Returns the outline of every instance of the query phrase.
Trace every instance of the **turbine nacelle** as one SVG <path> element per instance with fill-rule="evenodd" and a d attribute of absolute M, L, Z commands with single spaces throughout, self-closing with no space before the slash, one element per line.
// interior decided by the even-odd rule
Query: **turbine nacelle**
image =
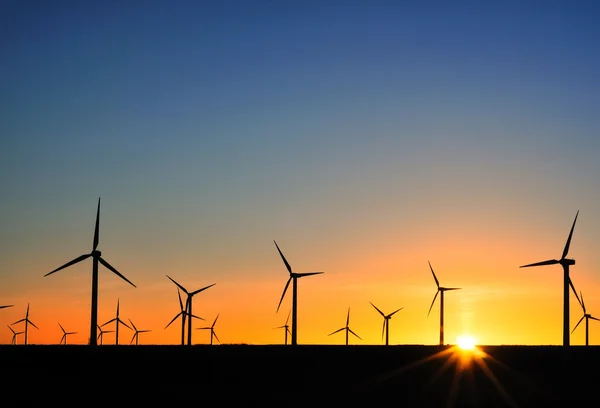
<path fill-rule="evenodd" d="M 94 249 L 91 253 L 90 255 L 95 258 L 100 258 L 102 254 L 102 252 L 100 250 Z"/>

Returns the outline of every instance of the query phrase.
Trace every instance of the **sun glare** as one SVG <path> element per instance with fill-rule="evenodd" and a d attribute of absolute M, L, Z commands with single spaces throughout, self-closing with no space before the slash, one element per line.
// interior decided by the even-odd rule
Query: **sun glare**
<path fill-rule="evenodd" d="M 475 347 L 475 340 L 472 336 L 468 335 L 462 335 L 457 338 L 457 344 L 461 350 L 473 350 Z"/>

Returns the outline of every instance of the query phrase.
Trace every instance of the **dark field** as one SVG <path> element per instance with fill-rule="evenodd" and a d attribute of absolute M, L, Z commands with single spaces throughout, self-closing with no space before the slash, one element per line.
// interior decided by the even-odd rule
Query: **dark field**
<path fill-rule="evenodd" d="M 128 403 L 167 402 L 167 407 L 184 400 L 199 406 L 214 401 L 218 403 L 263 404 L 322 406 L 327 402 L 337 406 L 344 402 L 355 402 L 367 407 L 384 400 L 390 406 L 417 407 L 483 407 L 600 406 L 600 346 L 571 346 L 569 360 L 564 359 L 562 346 L 480 346 L 483 353 L 464 354 L 449 346 L 321 346 L 309 345 L 296 347 L 275 345 L 117 346 L 17 346 L 0 346 L 0 364 L 2 375 L 3 402 L 18 401 L 28 404 L 38 402 L 64 403 L 68 406 L 86 406 L 86 398 L 111 405 Z"/>

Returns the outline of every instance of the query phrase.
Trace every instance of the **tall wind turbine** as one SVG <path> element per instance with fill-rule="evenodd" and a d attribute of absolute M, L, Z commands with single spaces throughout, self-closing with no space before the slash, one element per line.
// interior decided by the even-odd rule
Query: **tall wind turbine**
<path fill-rule="evenodd" d="M 216 323 L 219 316 L 219 314 L 218 314 L 213 322 L 214 323 L 210 326 L 205 327 L 197 328 L 197 330 L 210 330 L 210 345 L 213 345 L 213 335 L 216 340 L 220 342 L 214 330 L 214 327 Z"/>
<path fill-rule="evenodd" d="M 570 285 L 577 298 L 577 293 L 571 281 L 569 274 L 569 267 L 575 264 L 575 260 L 566 258 L 568 253 L 573 232 L 579 211 L 578 209 L 561 257 L 559 260 L 553 259 L 530 264 L 520 266 L 520 268 L 547 265 L 560 264 L 563 268 L 563 273 L 564 277 L 563 282 L 563 346 L 568 347 L 570 344 L 569 301 L 569 287 Z"/>
<path fill-rule="evenodd" d="M 371 302 L 370 303 L 379 313 L 384 319 L 382 331 L 382 339 L 385 331 L 385 343 L 387 347 L 389 344 L 389 321 L 392 317 L 394 314 L 403 309 L 403 307 L 398 309 L 391 313 L 387 315 L 385 314 Z"/>
<path fill-rule="evenodd" d="M 183 305 L 182 301 L 179 286 L 178 289 L 178 297 L 180 308 L 180 312 L 166 325 L 165 329 L 169 327 L 177 318 L 181 317 L 181 345 L 185 345 L 185 327 L 187 312 Z M 204 320 L 203 318 L 195 315 L 190 316 L 197 319 Z"/>
<path fill-rule="evenodd" d="M 101 257 L 101 251 L 97 250 L 97 248 L 99 241 L 99 227 L 100 205 L 100 197 L 98 203 L 92 251 L 90 253 L 82 255 L 46 274 L 44 277 L 52 274 L 70 266 L 78 263 L 92 256 L 92 290 L 91 311 L 90 334 L 90 345 L 93 346 L 97 345 L 97 320 L 98 298 L 98 263 L 100 263 L 115 274 L 130 284 L 134 287 L 136 286 Z"/>
<path fill-rule="evenodd" d="M 449 291 L 462 289 L 460 288 L 451 288 L 441 287 L 432 267 L 429 261 L 428 262 L 435 281 L 437 288 L 437 290 L 430 307 L 428 313 L 428 317 L 434 304 L 438 294 L 440 294 L 440 326 L 439 345 L 444 345 L 444 292 Z"/>
<path fill-rule="evenodd" d="M 119 343 L 119 324 L 123 325 L 131 330 L 134 330 L 130 327 L 124 322 L 119 318 L 119 299 L 117 303 L 116 313 L 116 317 L 106 322 L 102 325 L 100 326 L 102 327 L 109 324 L 113 322 L 115 322 L 116 343 L 114 344 L 118 345 Z"/>
<path fill-rule="evenodd" d="M 103 345 L 103 335 L 106 333 L 111 333 L 115 331 L 111 330 L 103 330 L 98 324 L 98 330 L 99 332 L 97 340 L 99 340 L 100 343 L 98 344 Z"/>
<path fill-rule="evenodd" d="M 311 272 L 299 273 L 293 272 L 291 267 L 278 246 L 275 240 L 273 240 L 281 257 L 290 275 L 288 280 L 284 288 L 277 310 L 278 311 L 291 281 L 293 281 L 292 294 L 292 318 L 291 345 L 297 345 L 297 279 L 302 277 L 307 276 L 315 275 L 325 273 L 323 272 Z"/>
<path fill-rule="evenodd" d="M 188 345 L 192 346 L 192 315 L 193 317 L 192 302 L 193 296 L 215 285 L 216 283 L 207 286 L 192 292 L 188 292 L 184 287 L 167 275 L 167 277 L 183 291 L 187 296 L 185 309 L 185 313 L 188 319 Z"/>
<path fill-rule="evenodd" d="M 362 340 L 358 335 L 349 328 L 349 318 L 350 308 L 348 308 L 348 312 L 347 317 L 346 326 L 339 329 L 329 334 L 329 336 L 330 336 L 341 331 L 345 331 L 345 345 L 347 346 L 349 342 L 349 333 L 351 333 L 358 338 Z"/>
<path fill-rule="evenodd" d="M 142 333 L 149 332 L 152 330 L 138 330 L 134 324 L 130 318 L 129 320 L 135 332 L 130 342 L 131 345 L 135 339 L 135 345 L 137 346 L 139 343 L 139 334 Z"/>
<path fill-rule="evenodd" d="M 284 344 L 287 345 L 288 339 L 288 333 L 291 334 L 288 323 L 291 311 L 288 313 L 288 317 L 287 317 L 284 325 L 274 328 L 275 329 L 284 329 L 285 335 L 285 337 Z"/>
<path fill-rule="evenodd" d="M 13 323 L 12 325 L 14 325 L 18 323 L 23 322 L 25 323 L 24 334 L 24 344 L 27 345 L 28 343 L 28 325 L 30 324 L 34 327 L 39 330 L 39 329 L 34 323 L 29 320 L 29 311 L 30 307 L 28 303 L 25 318 L 19 320 Z"/>
<path fill-rule="evenodd" d="M 586 328 L 585 337 L 585 345 L 588 346 L 589 344 L 589 319 L 600 321 L 600 319 L 597 318 L 592 316 L 592 315 L 587 313 L 586 310 L 584 301 L 582 293 L 580 292 L 581 307 L 582 307 L 584 314 L 582 317 L 571 332 L 571 334 L 572 334 L 582 321 L 585 317 L 585 324 Z"/>
<path fill-rule="evenodd" d="M 13 334 L 13 338 L 12 336 L 11 343 L 12 345 L 16 345 L 17 343 L 17 336 L 24 333 L 23 331 L 17 332 L 14 331 L 11 326 L 7 325 L 7 326 L 11 331 Z"/>
<path fill-rule="evenodd" d="M 62 336 L 59 344 L 62 344 L 67 345 L 67 339 L 68 335 L 78 334 L 76 333 L 78 332 L 66 332 L 65 330 L 59 322 L 58 324 L 61 329 L 63 333 L 63 336 Z"/>

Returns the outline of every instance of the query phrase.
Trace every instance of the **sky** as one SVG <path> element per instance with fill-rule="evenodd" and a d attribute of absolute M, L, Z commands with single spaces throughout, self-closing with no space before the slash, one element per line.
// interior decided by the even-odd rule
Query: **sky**
<path fill-rule="evenodd" d="M 289 275 L 273 241 L 277 242 L 295 272 L 325 272 L 298 280 L 298 344 L 344 344 L 344 334 L 327 335 L 344 326 L 350 309 L 351 344 L 382 344 L 382 319 L 369 301 L 386 313 L 404 307 L 390 320 L 390 344 L 438 344 L 439 298 L 427 316 L 436 288 L 429 261 L 442 285 L 463 288 L 445 295 L 445 339 L 448 344 L 465 333 L 481 344 L 562 345 L 562 267 L 518 268 L 525 264 L 560 257 L 575 217 L 579 211 L 569 253 L 573 284 L 582 292 L 588 312 L 600 317 L 600 159 L 600 118 L 596 109 L 600 104 L 600 7 L 594 1 L 387 1 L 188 1 L 102 2 L 6 0 L 0 7 L 0 189 L 0 305 L 15 305 L 0 311 L 0 344 L 11 342 L 10 324 L 22 318 L 30 305 L 30 344 L 56 344 L 63 335 L 58 324 L 79 334 L 68 337 L 71 345 L 89 342 L 92 261 L 88 260 L 44 278 L 46 273 L 92 249 L 97 203 L 101 197 L 99 249 L 105 259 L 136 285 L 136 289 L 100 265 L 98 323 L 113 319 L 118 300 L 122 320 L 153 331 L 140 335 L 140 344 L 179 344 L 180 325 L 165 326 L 179 311 L 176 288 L 166 274 L 191 291 L 215 283 L 194 298 L 195 328 L 210 325 L 218 314 L 215 332 L 223 344 L 280 344 L 285 340 L 281 329 L 291 309 L 291 286 L 278 312 L 277 306 Z M 590 344 L 600 344 L 600 322 L 590 321 Z M 209 344 L 210 332 L 194 329 L 193 344 Z M 571 328 L 584 313 L 571 296 Z M 584 344 L 585 327 L 581 325 L 571 337 L 572 344 Z M 120 328 L 120 343 L 129 343 L 133 332 Z M 106 334 L 105 343 L 114 343 L 114 334 Z"/>

